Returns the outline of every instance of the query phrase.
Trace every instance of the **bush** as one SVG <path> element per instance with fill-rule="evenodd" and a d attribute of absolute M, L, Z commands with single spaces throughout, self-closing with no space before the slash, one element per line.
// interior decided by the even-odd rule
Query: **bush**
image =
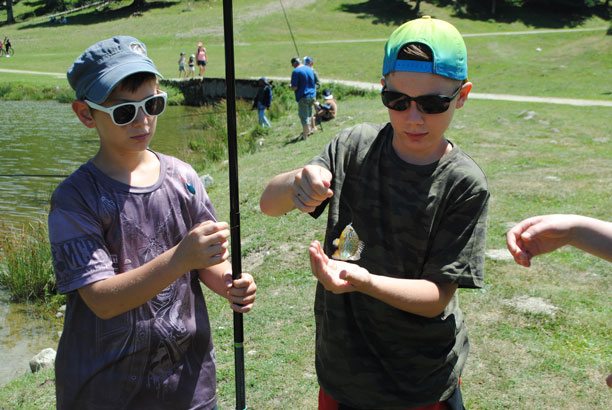
<path fill-rule="evenodd" d="M 184 103 L 184 96 L 180 90 L 176 87 L 171 86 L 166 84 L 163 89 L 167 94 L 168 96 L 167 101 L 168 105 L 183 105 Z"/>
<path fill-rule="evenodd" d="M 48 240 L 47 225 L 41 221 L 19 228 L 1 225 L 0 238 L 0 286 L 6 289 L 13 301 L 40 300 L 46 300 L 50 298 L 57 292 L 50 245 Z"/>
<path fill-rule="evenodd" d="M 75 98 L 75 92 L 68 86 L 41 86 L 37 84 L 17 81 L 18 82 L 4 82 L 0 83 L 0 100 L 29 100 L 33 101 L 54 100 L 64 103 L 71 103 Z"/>
<path fill-rule="evenodd" d="M 212 163 L 218 163 L 227 157 L 227 119 L 226 115 L 227 105 L 226 100 L 222 100 L 217 103 L 200 107 L 198 115 L 186 119 L 185 128 L 195 131 L 187 143 L 189 150 L 198 154 L 197 158 L 193 158 L 192 163 L 196 169 L 205 168 L 205 164 Z M 237 99 L 236 104 L 236 115 L 238 154 L 256 152 L 260 145 L 260 140 L 267 135 L 269 131 L 263 129 L 258 124 L 258 118 L 255 111 L 251 110 L 252 101 Z M 273 88 L 273 102 L 268 116 L 271 120 L 282 117 L 290 109 L 294 109 L 295 103 L 292 90 L 287 86 L 280 85 Z"/>

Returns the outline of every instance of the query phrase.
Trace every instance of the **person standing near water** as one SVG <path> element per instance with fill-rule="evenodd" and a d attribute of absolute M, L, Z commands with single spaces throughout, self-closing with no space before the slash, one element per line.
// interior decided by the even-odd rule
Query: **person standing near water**
<path fill-rule="evenodd" d="M 206 67 L 207 63 L 207 57 L 206 48 L 203 47 L 203 43 L 199 41 L 198 45 L 198 48 L 196 54 L 196 58 L 197 64 L 199 68 L 199 76 L 201 76 L 202 77 L 205 72 Z"/>
<path fill-rule="evenodd" d="M 133 37 L 119 36 L 92 44 L 74 63 L 67 73 L 68 81 L 77 94 L 71 108 L 87 128 L 96 129 L 100 140 L 98 152 L 57 187 L 52 195 L 48 224 L 57 287 L 67 298 L 66 316 L 55 363 L 57 409 L 78 409 L 216 409 L 216 367 L 209 319 L 201 283 L 228 300 L 233 311 L 245 313 L 252 309 L 257 288 L 251 274 L 243 273 L 240 279 L 232 280 L 232 269 L 228 259 L 228 223 L 216 221 L 215 210 L 195 170 L 185 162 L 149 149 L 159 116 L 164 112 L 167 96 L 159 87 L 159 72 L 147 55 L 145 44 Z"/>

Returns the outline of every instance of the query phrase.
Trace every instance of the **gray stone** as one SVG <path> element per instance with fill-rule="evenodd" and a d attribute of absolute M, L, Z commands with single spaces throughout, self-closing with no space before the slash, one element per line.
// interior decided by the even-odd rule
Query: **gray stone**
<path fill-rule="evenodd" d="M 54 366 L 56 354 L 55 350 L 51 348 L 46 348 L 33 357 L 32 358 L 29 363 L 32 374 L 44 368 L 50 367 Z"/>
<path fill-rule="evenodd" d="M 511 261 L 514 259 L 510 252 L 505 248 L 501 249 L 492 249 L 486 250 L 485 255 L 487 258 L 498 261 Z"/>
<path fill-rule="evenodd" d="M 200 179 L 205 188 L 207 188 L 213 185 L 214 184 L 214 180 L 213 177 L 208 174 L 200 176 Z"/>
<path fill-rule="evenodd" d="M 549 303 L 543 299 L 539 297 L 531 297 L 524 295 L 513 298 L 514 299 L 509 300 L 504 300 L 503 303 L 514 308 L 523 313 L 542 314 L 553 317 L 554 318 L 556 313 L 559 309 L 559 308 Z"/>

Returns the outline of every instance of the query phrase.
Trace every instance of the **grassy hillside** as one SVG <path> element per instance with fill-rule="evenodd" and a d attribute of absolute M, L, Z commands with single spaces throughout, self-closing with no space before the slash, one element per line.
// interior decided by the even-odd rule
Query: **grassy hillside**
<path fill-rule="evenodd" d="M 457 17 L 450 8 L 438 8 L 423 2 L 422 13 L 449 20 L 465 35 L 469 52 L 470 76 L 477 92 L 601 99 L 609 99 L 612 89 L 609 79 L 612 72 L 612 36 L 604 35 L 609 23 L 597 17 L 575 21 L 558 17 L 553 27 L 550 16 L 515 19 L 508 24 Z M 131 1 L 115 2 L 105 7 L 82 10 L 68 15 L 68 25 L 53 25 L 44 17 L 4 27 L 1 34 L 9 36 L 16 50 L 15 58 L 0 60 L 0 68 L 16 69 L 64 73 L 81 51 L 98 40 L 120 34 L 136 36 L 147 44 L 150 55 L 165 76 L 176 76 L 179 51 L 194 53 L 198 41 L 203 41 L 209 53 L 208 76 L 221 77 L 225 74 L 222 1 L 189 2 L 160 1 L 147 3 L 149 10 L 137 13 L 127 7 Z M 323 78 L 378 82 L 380 75 L 380 58 L 385 40 L 396 26 L 415 15 L 408 8 L 395 15 L 357 0 L 284 0 L 284 5 L 300 54 L 314 57 L 316 69 Z M 291 70 L 289 61 L 296 51 L 279 2 L 270 0 L 238 0 L 234 2 L 234 26 L 236 77 L 288 76 Z M 487 33 L 528 32 L 571 28 L 596 30 L 569 33 L 477 36 Z M 32 81 L 56 81 L 45 75 Z M 0 73 L 0 80 L 16 78 L 6 73 Z M 16 16 L 25 4 L 21 1 L 16 7 Z"/>

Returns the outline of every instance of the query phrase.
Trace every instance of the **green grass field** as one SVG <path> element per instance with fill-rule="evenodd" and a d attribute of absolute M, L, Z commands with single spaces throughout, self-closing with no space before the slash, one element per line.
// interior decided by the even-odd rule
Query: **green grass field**
<path fill-rule="evenodd" d="M 612 409 L 612 392 L 603 381 L 612 370 L 611 321 L 612 265 L 567 247 L 535 260 L 531 269 L 491 257 L 486 258 L 485 287 L 480 290 L 459 290 L 459 297 L 470 331 L 471 352 L 463 376 L 464 401 L 468 409 Z M 338 118 L 305 142 L 293 142 L 300 129 L 297 114 L 277 119 L 259 151 L 239 158 L 242 266 L 256 277 L 259 287 L 256 308 L 245 317 L 246 395 L 249 409 L 316 409 L 317 382 L 314 367 L 314 333 L 313 300 L 315 281 L 309 270 L 307 247 L 311 240 L 324 238 L 325 221 L 294 212 L 279 218 L 265 217 L 258 209 L 259 197 L 269 178 L 302 165 L 323 148 L 339 130 L 361 121 L 386 122 L 387 112 L 376 95 L 340 99 Z M 612 108 L 477 100 L 472 99 L 457 113 L 446 135 L 479 163 L 488 177 L 491 193 L 487 245 L 488 250 L 505 249 L 505 232 L 514 223 L 530 215 L 545 213 L 579 213 L 610 220 L 610 199 L 612 192 Z M 596 17 L 579 22 L 578 28 L 603 28 L 594 31 L 466 37 L 474 92 L 611 100 L 612 36 L 604 35 L 609 23 Z M 12 59 L 0 59 L 0 68 L 63 72 L 83 49 L 100 38 L 129 33 L 143 40 L 164 76 L 174 76 L 179 51 L 194 49 L 198 40 L 204 41 L 211 55 L 208 76 L 224 76 L 221 1 L 172 3 L 145 12 L 142 17 L 123 16 L 100 22 L 85 11 L 70 17 L 67 26 L 49 26 L 26 22 L 2 28 L 11 38 L 18 53 Z M 301 54 L 314 56 L 316 69 L 322 77 L 375 82 L 379 79 L 383 40 L 398 23 L 395 19 L 363 11 L 363 1 L 284 1 Z M 282 12 L 272 0 L 235 1 L 236 77 L 290 76 L 289 59 L 295 52 Z M 232 314 L 225 302 L 207 292 L 218 362 L 218 391 L 221 410 L 234 409 Z M 54 409 L 53 373 L 47 372 L 18 379 L 0 388 L 1 407 L 11 409 Z M 450 20 L 464 33 L 521 32 L 569 26 L 525 23 L 520 20 L 502 23 L 454 18 L 452 11 L 422 3 L 423 12 Z M 217 183 L 208 190 L 221 219 L 229 220 L 228 169 L 221 162 L 205 170 Z M 553 313 L 523 311 L 517 303 L 525 298 L 538 298 L 553 308 Z M 43 85 L 58 83 L 49 76 L 30 76 L 28 81 Z M 0 82 L 24 80 L 24 76 L 0 72 Z M 373 40 L 350 43 L 314 43 L 324 38 L 339 40 Z"/>
<path fill-rule="evenodd" d="M 434 7 L 428 3 L 422 3 L 422 13 L 452 21 L 465 36 L 469 52 L 470 78 L 474 83 L 474 92 L 601 99 L 609 99 L 612 94 L 612 85 L 609 80 L 612 70 L 612 37 L 604 34 L 610 23 L 596 17 L 563 26 L 563 19 L 557 19 L 554 26 L 544 15 L 540 21 L 533 17 L 506 23 L 473 20 L 455 17 L 451 9 Z M 164 76 L 172 77 L 178 74 L 177 63 L 179 52 L 194 53 L 198 41 L 203 41 L 210 57 L 206 76 L 223 77 L 225 72 L 222 1 L 175 2 L 169 1 L 152 2 L 150 9 L 140 16 L 121 9 L 131 2 L 120 1 L 107 8 L 82 10 L 68 16 L 68 25 L 52 25 L 43 17 L 11 26 L 3 26 L 0 34 L 9 36 L 16 50 L 15 57 L 0 59 L 0 68 L 65 73 L 79 53 L 98 40 L 120 34 L 134 36 L 145 42 L 151 56 Z M 287 1 L 286 10 L 301 57 L 308 54 L 314 58 L 316 68 L 322 78 L 378 82 L 380 78 L 380 58 L 386 38 L 402 20 L 383 11 L 378 15 L 355 0 L 297 1 Z M 266 0 L 234 0 L 234 29 L 236 74 L 237 78 L 267 76 L 289 76 L 291 69 L 289 59 L 296 54 L 289 30 L 278 2 Z M 471 36 L 475 34 L 544 31 L 552 29 L 574 28 L 595 30 L 569 33 Z M 19 9 L 26 6 L 19 2 L 14 13 L 20 15 Z M 50 81 L 46 75 L 31 81 Z M 2 72 L 0 80 L 13 78 Z M 414 16 L 405 11 L 405 19 Z"/>

